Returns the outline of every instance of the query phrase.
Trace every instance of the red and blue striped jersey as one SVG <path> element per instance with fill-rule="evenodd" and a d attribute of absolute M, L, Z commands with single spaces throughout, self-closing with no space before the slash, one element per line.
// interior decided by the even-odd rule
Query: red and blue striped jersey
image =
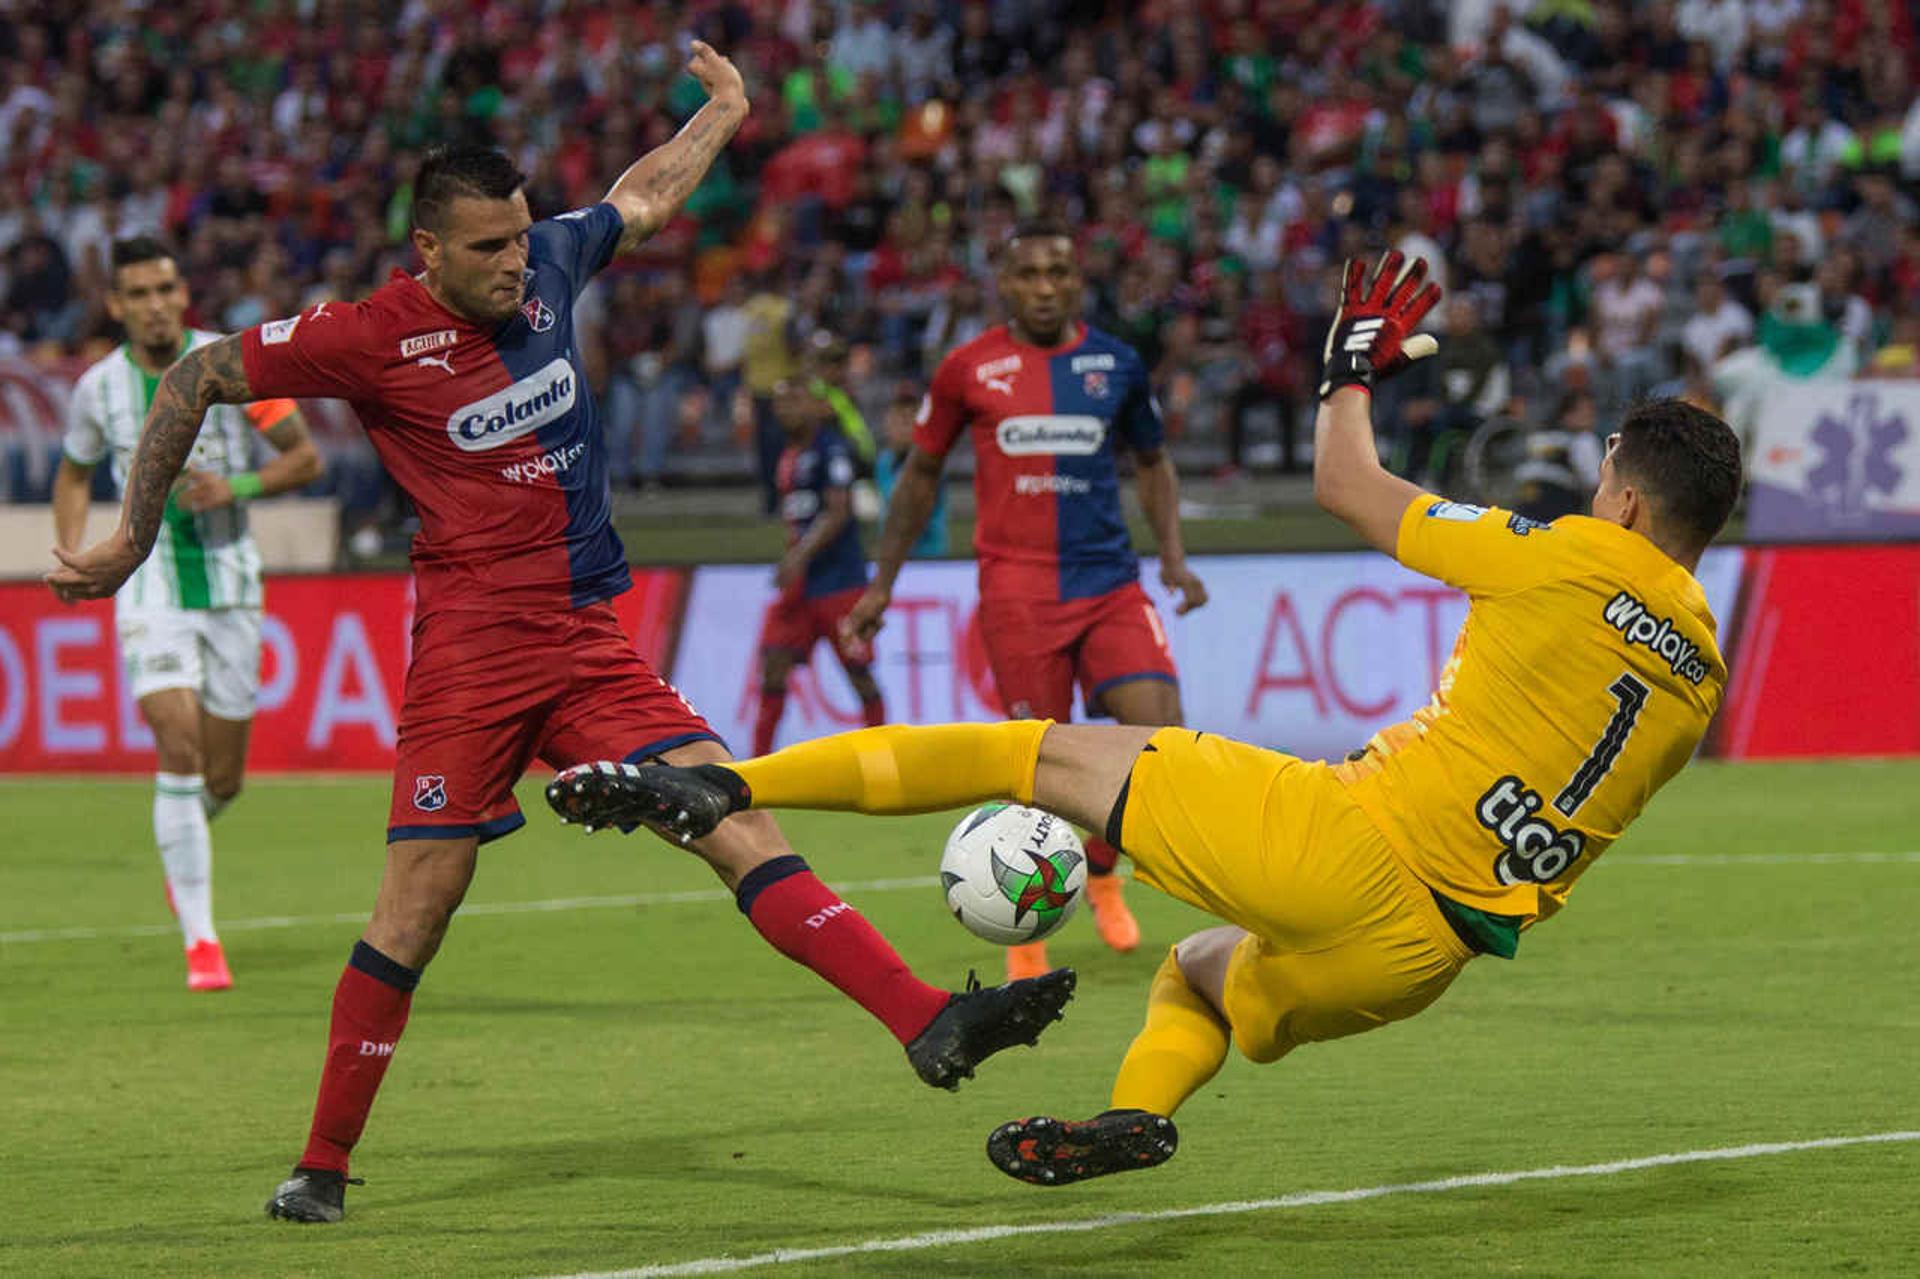
<path fill-rule="evenodd" d="M 945 456 L 965 428 L 969 428 L 976 456 L 975 486 L 978 510 L 974 540 L 982 593 L 1064 600 L 1095 597 L 1137 580 L 1139 570 L 1122 513 L 1118 487 L 1117 446 L 1148 452 L 1163 445 L 1164 429 L 1142 360 L 1130 346 L 1087 325 L 1059 347 L 1045 348 L 1018 343 L 1003 324 L 952 351 L 938 367 L 916 423 L 915 444 L 932 455 Z"/>
<path fill-rule="evenodd" d="M 438 304 L 421 281 L 400 271 L 362 303 L 329 302 L 244 332 L 243 353 L 252 396 L 339 397 L 352 404 L 384 465 L 418 511 L 422 529 L 412 548 L 419 611 L 469 609 L 493 612 L 575 608 L 616 596 L 632 585 L 623 547 L 611 525 L 606 447 L 571 321 L 575 297 L 614 254 L 624 227 L 618 211 L 604 203 L 532 225 L 523 304 L 516 316 L 498 325 L 480 326 Z"/>

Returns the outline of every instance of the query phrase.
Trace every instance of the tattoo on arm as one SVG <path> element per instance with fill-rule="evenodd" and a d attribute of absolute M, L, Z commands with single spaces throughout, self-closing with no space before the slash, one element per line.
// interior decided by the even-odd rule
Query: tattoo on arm
<path fill-rule="evenodd" d="M 743 122 L 746 114 L 745 103 L 718 99 L 708 101 L 672 139 L 641 158 L 621 176 L 607 198 L 620 209 L 626 222 L 618 250 L 630 251 L 666 224 L 703 180 L 712 163 Z"/>
<path fill-rule="evenodd" d="M 208 408 L 214 404 L 246 402 L 253 399 L 245 373 L 240 336 L 233 335 L 192 350 L 165 372 L 155 393 L 126 484 L 124 522 L 135 544 L 144 553 L 150 551 L 157 537 L 167 498 L 190 454 Z"/>

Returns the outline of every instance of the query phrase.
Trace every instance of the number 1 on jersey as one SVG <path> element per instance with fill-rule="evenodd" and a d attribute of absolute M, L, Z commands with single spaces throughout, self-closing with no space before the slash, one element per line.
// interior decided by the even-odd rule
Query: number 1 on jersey
<path fill-rule="evenodd" d="M 1594 748 L 1554 800 L 1554 807 L 1566 817 L 1572 817 L 1586 801 L 1620 755 L 1650 694 L 1650 687 L 1629 672 L 1623 672 L 1609 687 L 1608 691 L 1618 700 L 1618 706 Z"/>

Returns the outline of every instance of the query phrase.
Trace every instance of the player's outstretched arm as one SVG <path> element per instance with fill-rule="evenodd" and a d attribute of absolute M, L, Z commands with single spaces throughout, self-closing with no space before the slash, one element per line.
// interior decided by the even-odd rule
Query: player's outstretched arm
<path fill-rule="evenodd" d="M 166 371 L 156 389 L 136 453 L 126 479 L 121 523 L 103 542 L 79 552 L 55 551 L 62 566 L 46 576 L 47 584 L 64 600 L 110 597 L 153 550 L 169 492 L 179 476 L 200 431 L 207 409 L 217 403 L 240 403 L 254 399 L 245 371 L 239 335 L 222 338 L 191 350 Z"/>
<path fill-rule="evenodd" d="M 1370 545 L 1392 556 L 1397 552 L 1400 522 L 1409 504 L 1423 492 L 1417 485 L 1386 470 L 1380 463 L 1370 416 L 1371 396 L 1364 388 L 1349 386 L 1336 389 L 1319 407 L 1315 423 L 1314 496 L 1320 506 L 1353 528 Z"/>
<path fill-rule="evenodd" d="M 1183 615 L 1205 605 L 1209 598 L 1203 583 L 1188 565 L 1179 520 L 1179 481 L 1172 459 L 1163 448 L 1136 453 L 1136 482 L 1143 511 L 1155 537 L 1162 584 L 1181 593 L 1175 613 Z"/>
<path fill-rule="evenodd" d="M 891 600 L 892 587 L 906 559 L 924 531 L 937 504 L 944 459 L 917 446 L 911 447 L 898 473 L 886 513 L 880 542 L 875 559 L 874 579 L 841 624 L 842 635 L 849 640 L 868 640 L 880 630 L 884 612 Z"/>
<path fill-rule="evenodd" d="M 1337 311 L 1325 345 L 1315 430 L 1314 493 L 1319 505 L 1354 528 L 1372 547 L 1396 555 L 1401 517 L 1422 489 L 1381 466 L 1370 414 L 1372 385 L 1438 350 L 1434 338 L 1412 332 L 1442 296 L 1438 284 L 1425 284 L 1426 262 L 1418 259 L 1403 271 L 1404 257 L 1396 250 L 1385 254 L 1374 273 L 1358 258 L 1346 263 Z"/>
<path fill-rule="evenodd" d="M 744 121 L 749 109 L 742 77 L 731 61 L 700 40 L 693 40 L 687 70 L 708 94 L 708 100 L 671 140 L 639 159 L 622 174 L 605 198 L 623 217 L 625 228 L 617 251 L 629 252 L 666 225 L 703 180 L 713 162 Z"/>

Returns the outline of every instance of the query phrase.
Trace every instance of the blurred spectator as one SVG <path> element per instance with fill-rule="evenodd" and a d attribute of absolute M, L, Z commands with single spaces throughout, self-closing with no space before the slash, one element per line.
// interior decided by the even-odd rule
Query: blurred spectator
<path fill-rule="evenodd" d="M 798 371 L 793 345 L 794 306 L 775 286 L 771 276 L 762 277 L 753 293 L 739 309 L 742 328 L 740 334 L 744 380 L 752 405 L 754 439 L 764 510 L 767 515 L 775 514 L 778 503 L 777 467 L 787 440 L 774 409 L 774 390 Z M 736 295 L 744 291 L 737 278 L 728 284 L 729 292 Z M 707 330 L 709 369 L 712 365 L 712 329 Z"/>
<path fill-rule="evenodd" d="M 1497 366 L 1538 415 L 1572 382 L 1587 382 L 1601 430 L 1627 397 L 1655 386 L 1720 387 L 1705 371 L 1756 314 L 1749 367 L 1857 367 L 1920 302 L 1920 75 L 1911 5 L 1877 0 L 1454 0 L 1351 0 L 1318 9 L 1287 0 L 1052 5 L 921 0 L 599 6 L 527 0 L 418 1 L 377 12 L 352 6 L 188 0 L 168 8 L 79 0 L 11 8 L 0 36 L 0 345 L 51 366 L 86 359 L 114 335 L 93 297 L 100 248 L 113 236 L 155 228 L 178 242 L 202 326 L 235 326 L 369 291 L 395 266 L 410 270 L 411 177 L 426 145 L 473 138 L 508 147 L 530 175 L 528 199 L 539 218 L 594 202 L 633 155 L 667 137 L 700 98 L 679 67 L 684 33 L 699 32 L 739 58 L 756 110 L 683 215 L 608 273 L 579 329 L 606 389 L 608 425 L 642 485 L 676 472 L 749 476 L 763 469 L 737 387 L 761 400 L 815 329 L 831 329 L 863 360 L 851 399 L 912 379 L 995 320 L 991 255 L 1020 211 L 1046 211 L 1082 229 L 1090 318 L 1142 350 L 1179 433 L 1173 449 L 1184 466 L 1295 465 L 1297 420 L 1340 259 L 1391 245 L 1428 259 L 1450 296 L 1427 324 L 1452 345 L 1454 299 L 1468 300 L 1463 359 Z M 1771 311 L 1787 290 L 1817 282 L 1820 326 L 1846 348 L 1844 359 Z M 1431 429 L 1448 400 L 1437 387 L 1413 406 Z M 1385 398 L 1383 434 L 1406 434 Z M 1279 448 L 1263 443 L 1277 408 Z"/>
<path fill-rule="evenodd" d="M 1298 349 L 1302 341 L 1299 322 L 1284 301 L 1279 275 L 1273 270 L 1254 271 L 1251 298 L 1239 314 L 1239 341 L 1250 376 L 1245 376 L 1230 402 L 1226 464 L 1230 474 L 1246 465 L 1251 416 L 1263 409 L 1275 415 L 1281 471 L 1291 473 L 1299 468 L 1298 441 L 1303 360 Z"/>
<path fill-rule="evenodd" d="M 1392 466 L 1401 474 L 1422 483 L 1445 486 L 1457 451 L 1483 422 L 1508 408 L 1512 384 L 1502 344 L 1481 325 L 1477 300 L 1469 293 L 1455 297 L 1437 355 L 1412 366 L 1389 396 L 1405 428 L 1393 442 Z"/>
<path fill-rule="evenodd" d="M 748 299 L 747 282 L 736 275 L 726 281 L 722 295 L 706 312 L 702 320 L 702 359 L 710 398 L 710 417 L 716 432 L 730 432 L 737 420 L 735 399 L 742 385 L 747 344 L 753 328 L 753 319 L 746 305 Z"/>
<path fill-rule="evenodd" d="M 1595 321 L 1595 344 L 1610 381 L 1610 401 L 1616 408 L 1639 398 L 1662 374 L 1657 341 L 1667 296 L 1653 281 L 1645 277 L 1639 257 L 1630 253 L 1604 254 L 1592 263 L 1592 304 Z"/>
<path fill-rule="evenodd" d="M 1754 324 L 1751 312 L 1728 294 L 1724 283 L 1716 272 L 1702 272 L 1695 289 L 1692 311 L 1682 329 L 1682 343 L 1687 354 L 1704 367 L 1710 367 L 1731 350 L 1746 344 L 1753 336 Z"/>

